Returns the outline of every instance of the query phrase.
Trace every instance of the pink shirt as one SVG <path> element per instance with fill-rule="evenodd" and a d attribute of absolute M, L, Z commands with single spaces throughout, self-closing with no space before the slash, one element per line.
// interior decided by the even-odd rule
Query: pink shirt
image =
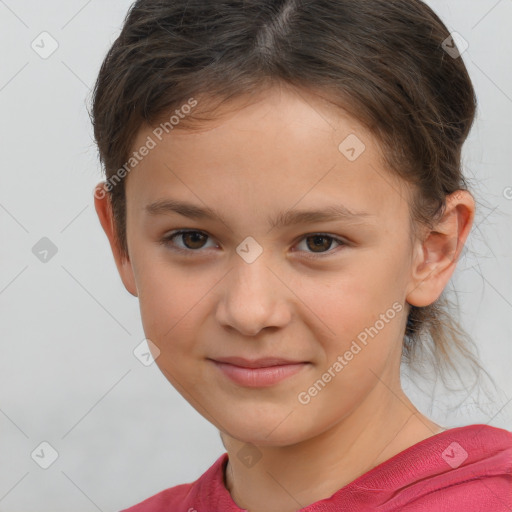
<path fill-rule="evenodd" d="M 478 424 L 450 429 L 419 442 L 373 468 L 339 490 L 329 497 L 299 510 L 303 512 L 363 512 L 367 511 L 394 512 L 512 512 L 512 433 L 502 429 Z M 224 471 L 229 455 L 225 453 L 195 482 L 169 488 L 122 512 L 243 512 L 234 502 L 224 484 Z"/>

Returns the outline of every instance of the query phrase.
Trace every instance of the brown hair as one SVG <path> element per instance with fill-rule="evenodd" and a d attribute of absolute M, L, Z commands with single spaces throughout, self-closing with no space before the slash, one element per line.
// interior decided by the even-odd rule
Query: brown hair
<path fill-rule="evenodd" d="M 416 226 L 432 226 L 444 213 L 446 196 L 458 190 L 469 190 L 461 170 L 461 150 L 473 123 L 476 109 L 475 93 L 462 57 L 445 52 L 446 42 L 453 46 L 448 29 L 430 7 L 419 0 L 176 0 L 137 0 L 129 10 L 120 34 L 105 57 L 95 85 L 91 118 L 100 156 L 108 181 L 129 160 L 134 138 L 144 123 L 153 126 L 190 101 L 191 97 L 219 100 L 220 104 L 279 82 L 320 92 L 371 130 L 379 140 L 389 168 L 413 188 L 414 194 L 410 204 L 412 232 L 416 233 Z M 477 368 L 481 368 L 467 345 L 471 340 L 449 312 L 449 302 L 444 293 L 435 303 L 426 307 L 411 306 L 404 335 L 403 358 L 413 364 L 416 351 L 430 350 L 436 368 L 455 368 L 453 357 L 458 351 Z M 109 190 L 120 250 L 127 256 L 125 190 L 122 182 Z M 181 117 L 175 128 L 189 126 L 195 120 L 201 120 L 199 111 Z"/>

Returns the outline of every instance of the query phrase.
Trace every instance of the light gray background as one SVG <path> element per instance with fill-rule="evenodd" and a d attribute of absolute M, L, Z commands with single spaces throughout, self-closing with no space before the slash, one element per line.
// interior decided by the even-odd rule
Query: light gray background
<path fill-rule="evenodd" d="M 123 287 L 93 207 L 93 186 L 102 179 L 86 106 L 103 57 L 118 34 L 130 1 L 0 0 L 0 41 L 3 52 L 0 79 L 2 182 L 0 189 L 1 244 L 0 297 L 1 331 L 0 386 L 0 512 L 73 512 L 115 511 L 136 503 L 165 488 L 196 479 L 224 451 L 217 432 L 168 383 L 155 365 L 144 367 L 132 352 L 144 337 L 137 301 Z M 512 349 L 512 199 L 511 163 L 512 159 L 512 0 L 432 0 L 428 2 L 451 29 L 460 33 L 470 44 L 464 57 L 479 97 L 478 119 L 465 149 L 465 166 L 478 195 L 479 209 L 468 252 L 452 282 L 460 292 L 463 324 L 478 343 L 482 361 L 500 387 L 500 398 L 494 403 L 480 402 L 480 411 L 469 399 L 453 411 L 454 397 L 441 391 L 432 397 L 420 395 L 412 384 L 409 392 L 420 410 L 447 427 L 480 422 L 511 430 L 512 420 L 512 379 L 510 373 Z M 53 445 L 59 458 L 45 471 L 30 456 L 43 440 Z M 30 45 L 45 30 L 60 44 L 50 58 L 42 59 Z M 43 264 L 31 250 L 42 237 L 48 237 L 57 247 L 58 253 Z"/>

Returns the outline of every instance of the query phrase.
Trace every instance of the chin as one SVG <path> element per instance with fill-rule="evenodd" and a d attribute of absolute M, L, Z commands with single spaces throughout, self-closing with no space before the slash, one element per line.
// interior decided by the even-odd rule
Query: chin
<path fill-rule="evenodd" d="M 305 422 L 298 422 L 299 418 L 297 416 L 300 411 L 281 407 L 278 414 L 266 415 L 261 413 L 255 417 L 252 415 L 245 415 L 243 411 L 238 410 L 231 413 L 224 411 L 223 418 L 219 418 L 223 424 L 216 426 L 228 435 L 244 443 L 253 444 L 259 446 L 268 446 L 283 447 L 293 445 L 307 440 L 313 437 L 320 427 L 316 422 L 310 425 Z M 283 414 L 283 410 L 288 412 Z"/>

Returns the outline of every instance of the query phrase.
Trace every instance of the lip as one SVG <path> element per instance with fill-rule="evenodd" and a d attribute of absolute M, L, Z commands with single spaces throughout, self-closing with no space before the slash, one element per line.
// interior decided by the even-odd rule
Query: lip
<path fill-rule="evenodd" d="M 295 361 L 279 358 L 262 358 L 254 360 L 250 360 L 238 357 L 229 357 L 220 359 L 211 359 L 217 368 L 228 378 L 232 381 L 241 386 L 254 388 L 269 387 L 291 377 L 299 372 L 310 363 L 302 361 Z"/>
<path fill-rule="evenodd" d="M 300 364 L 305 362 L 303 361 L 291 360 L 283 358 L 272 357 L 268 357 L 256 359 L 248 359 L 241 357 L 225 357 L 227 358 L 222 358 L 212 359 L 216 362 L 220 363 L 224 363 L 246 368 L 264 368 L 274 366 L 281 366 L 285 365 Z"/>

